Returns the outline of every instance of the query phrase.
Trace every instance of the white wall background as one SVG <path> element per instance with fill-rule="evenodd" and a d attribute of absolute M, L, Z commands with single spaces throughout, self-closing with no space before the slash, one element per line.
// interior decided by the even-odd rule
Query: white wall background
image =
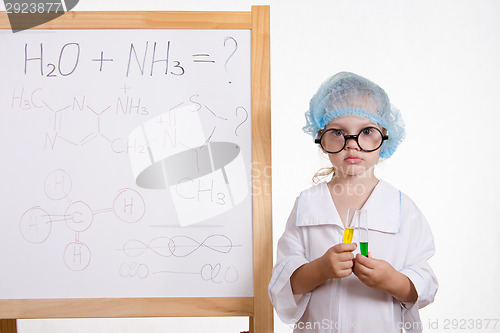
<path fill-rule="evenodd" d="M 274 240 L 278 240 L 296 196 L 311 184 L 311 177 L 318 168 L 326 163 L 309 137 L 301 132 L 309 99 L 324 79 L 341 70 L 353 71 L 378 83 L 387 91 L 393 103 L 401 109 L 407 126 L 407 138 L 393 157 L 379 165 L 377 174 L 411 196 L 427 217 L 435 236 L 437 252 L 431 263 L 441 284 L 434 303 L 420 311 L 427 332 L 453 332 L 452 320 L 475 320 L 473 327 L 478 328 L 478 320 L 482 320 L 482 331 L 500 332 L 500 323 L 493 329 L 493 321 L 485 331 L 486 319 L 500 319 L 500 286 L 497 282 L 500 272 L 496 245 L 500 232 L 500 178 L 498 170 L 500 163 L 500 82 L 500 2 L 496 0 L 421 0 L 417 1 L 377 0 L 271 0 L 264 1 L 228 0 L 209 1 L 194 0 L 81 0 L 74 10 L 250 10 L 252 4 L 271 4 L 273 208 Z M 164 318 L 160 319 L 62 320 L 21 320 L 18 324 L 20 333 L 43 332 L 238 332 L 248 329 L 248 318 L 195 319 Z M 275 332 L 291 332 L 290 328 L 275 318 Z"/>

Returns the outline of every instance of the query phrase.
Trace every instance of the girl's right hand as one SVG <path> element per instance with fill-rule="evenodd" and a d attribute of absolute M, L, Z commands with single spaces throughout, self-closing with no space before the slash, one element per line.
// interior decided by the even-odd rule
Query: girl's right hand
<path fill-rule="evenodd" d="M 334 278 L 341 278 L 349 276 L 352 272 L 354 256 L 352 252 L 356 249 L 356 244 L 348 244 L 342 243 L 334 246 L 327 250 L 325 254 L 312 261 L 297 268 L 290 278 L 291 287 L 294 294 L 304 294 L 309 292 L 329 279 Z"/>
<path fill-rule="evenodd" d="M 354 258 L 354 254 L 352 253 L 357 247 L 356 243 L 349 244 L 345 243 L 340 243 L 328 249 L 325 253 L 321 258 L 321 267 L 322 267 L 324 276 L 328 278 L 343 278 L 349 276 L 353 272 Z"/>

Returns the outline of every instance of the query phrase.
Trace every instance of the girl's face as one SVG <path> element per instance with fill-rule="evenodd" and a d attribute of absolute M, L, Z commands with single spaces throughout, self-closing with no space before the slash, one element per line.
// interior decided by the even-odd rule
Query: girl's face
<path fill-rule="evenodd" d="M 349 139 L 346 144 L 343 150 L 334 154 L 328 154 L 329 159 L 336 170 L 336 176 L 341 177 L 373 176 L 373 168 L 378 160 L 380 152 L 380 148 L 372 152 L 366 152 L 360 149 L 355 139 Z M 344 135 L 358 135 L 360 131 L 368 127 L 376 127 L 382 130 L 381 127 L 373 123 L 367 118 L 350 115 L 332 120 L 325 128 L 325 130 L 332 128 L 342 131 Z"/>

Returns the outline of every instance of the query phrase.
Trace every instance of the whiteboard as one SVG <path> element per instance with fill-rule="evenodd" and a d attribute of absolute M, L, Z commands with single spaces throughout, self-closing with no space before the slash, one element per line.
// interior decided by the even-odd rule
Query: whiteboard
<path fill-rule="evenodd" d="M 248 30 L 43 30 L 15 33 L 0 31 L 0 40 L 5 52 L 0 53 L 1 78 L 0 101 L 0 141 L 3 147 L 0 223 L 0 299 L 68 298 L 253 296 L 251 141 L 251 36 Z"/>

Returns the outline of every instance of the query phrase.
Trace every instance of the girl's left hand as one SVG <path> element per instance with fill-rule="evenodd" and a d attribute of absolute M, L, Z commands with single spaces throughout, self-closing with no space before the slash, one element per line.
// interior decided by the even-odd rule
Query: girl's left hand
<path fill-rule="evenodd" d="M 368 253 L 368 258 L 358 253 L 354 261 L 354 266 L 353 270 L 354 274 L 358 277 L 361 282 L 370 287 L 377 289 L 386 290 L 390 286 L 392 279 L 398 272 L 386 261 L 372 258 L 371 253 Z"/>

